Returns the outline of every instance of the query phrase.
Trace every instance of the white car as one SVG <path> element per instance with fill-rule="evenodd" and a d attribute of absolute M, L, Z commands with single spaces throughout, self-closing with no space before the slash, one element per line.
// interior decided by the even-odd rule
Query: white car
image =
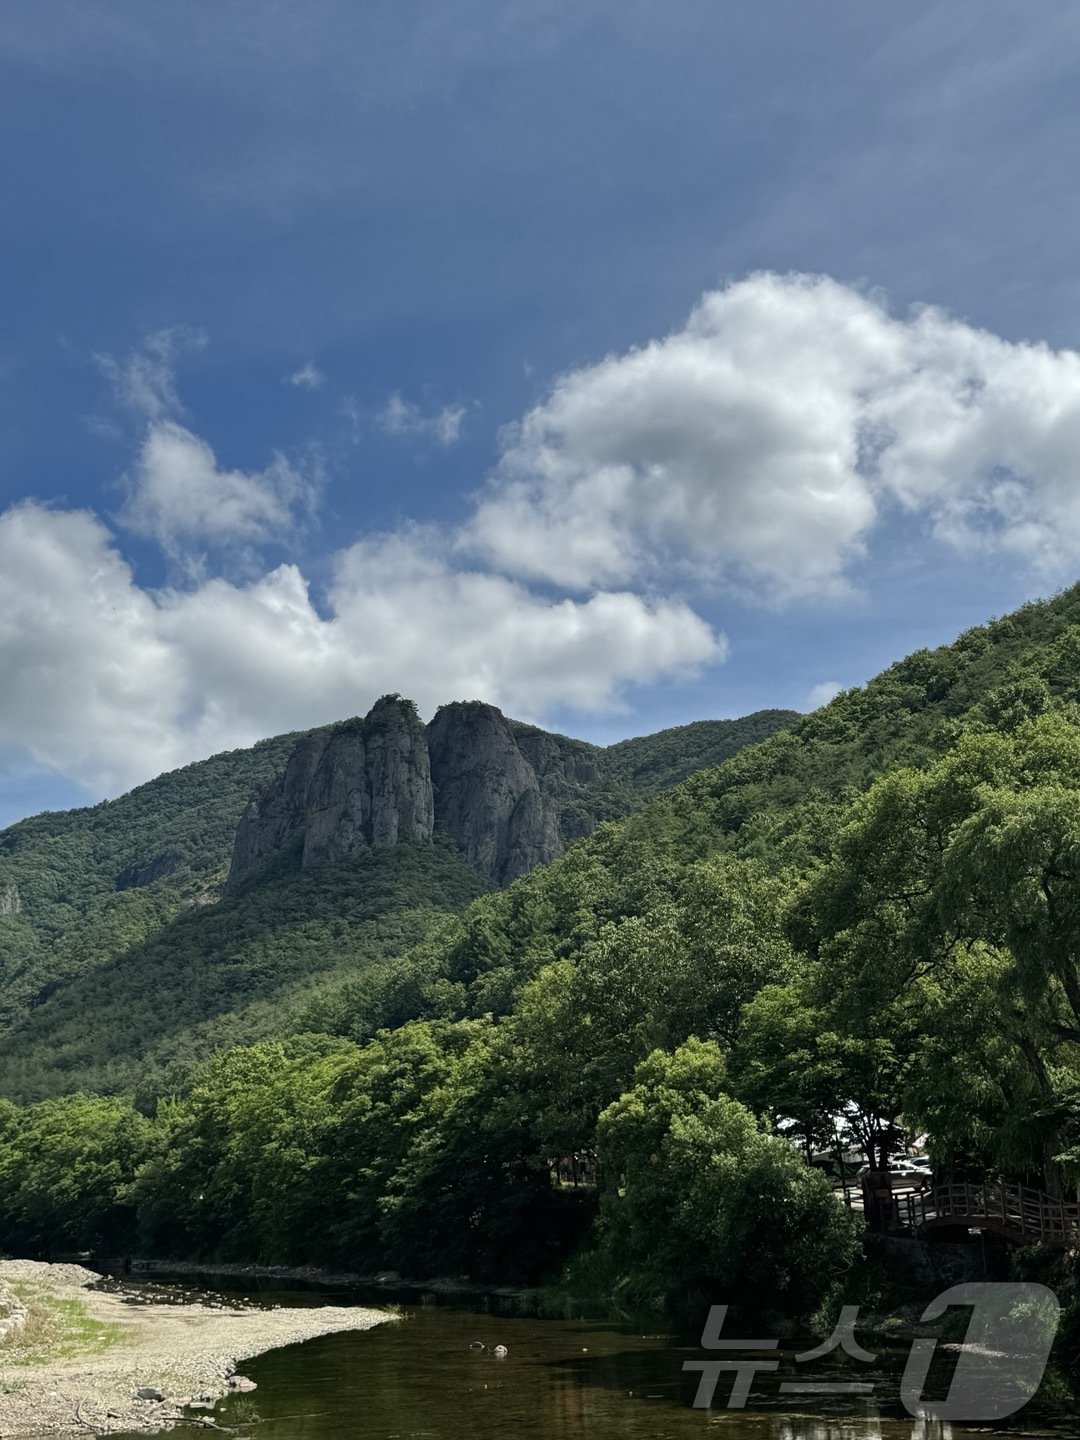
<path fill-rule="evenodd" d="M 888 1172 L 893 1189 L 908 1186 L 914 1186 L 929 1177 L 929 1170 L 922 1169 L 908 1159 L 890 1159 L 888 1167 Z M 858 1178 L 861 1179 L 872 1171 L 870 1165 L 865 1165 L 858 1171 Z"/>

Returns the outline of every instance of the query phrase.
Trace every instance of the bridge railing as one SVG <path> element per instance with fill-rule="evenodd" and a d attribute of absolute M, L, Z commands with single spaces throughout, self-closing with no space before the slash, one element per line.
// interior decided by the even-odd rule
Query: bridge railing
<path fill-rule="evenodd" d="M 950 1181 L 935 1185 L 928 1192 L 897 1195 L 897 1217 L 901 1227 L 915 1231 L 932 1224 L 995 1229 L 1026 1244 L 1039 1241 L 1058 1246 L 1080 1245 L 1080 1203 L 1062 1200 L 1030 1187 L 991 1182 L 977 1183 Z"/>

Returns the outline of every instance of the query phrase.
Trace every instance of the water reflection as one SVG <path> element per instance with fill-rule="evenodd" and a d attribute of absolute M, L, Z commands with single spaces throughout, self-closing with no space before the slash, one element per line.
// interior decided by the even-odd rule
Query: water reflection
<path fill-rule="evenodd" d="M 955 1430 L 949 1422 L 930 1420 L 887 1420 L 876 1414 L 869 1413 L 862 1418 L 841 1420 L 801 1415 L 776 1418 L 774 1428 L 753 1430 L 746 1433 L 778 1440 L 902 1440 L 959 1440 L 972 1432 Z"/>
<path fill-rule="evenodd" d="M 815 1372 L 814 1380 L 874 1380 L 874 1397 L 799 1398 L 779 1393 L 783 1378 L 791 1379 L 794 1353 L 775 1352 L 783 1361 L 779 1373 L 756 1380 L 745 1411 L 725 1409 L 730 1380 L 718 1386 L 713 1410 L 694 1409 L 699 1374 L 682 1370 L 684 1361 L 704 1358 L 697 1337 L 680 1337 L 597 1320 L 522 1316 L 513 1297 L 491 1297 L 486 1308 L 467 1307 L 403 1296 L 403 1319 L 367 1333 L 330 1336 L 244 1363 L 243 1370 L 259 1384 L 257 1392 L 223 1401 L 214 1418 L 242 1440 L 355 1440 L 608 1440 L 970 1440 L 978 1432 L 935 1420 L 912 1420 L 896 1401 L 903 1353 L 880 1356 L 875 1367 L 838 1357 Z M 241 1294 L 255 1304 L 382 1303 L 385 1297 L 295 1287 L 276 1289 L 246 1280 L 244 1289 L 212 1297 L 219 1303 L 234 1304 Z M 188 1281 L 164 1290 L 124 1283 L 126 1289 L 153 1289 L 155 1299 L 207 1298 Z M 499 1344 L 508 1347 L 505 1359 L 494 1355 Z M 222 1283 L 206 1277 L 207 1289 Z"/>
<path fill-rule="evenodd" d="M 424 1308 L 409 1311 L 400 1323 L 366 1334 L 329 1337 L 246 1364 L 245 1371 L 260 1384 L 256 1395 L 226 1401 L 218 1418 L 244 1435 L 265 1434 L 273 1440 L 335 1440 L 361 1435 L 377 1440 L 435 1437 L 439 1440 L 633 1440 L 934 1440 L 960 1440 L 969 1432 L 938 1422 L 914 1421 L 867 1400 L 851 1399 L 796 1409 L 777 1389 L 754 1391 L 746 1411 L 693 1409 L 696 1377 L 682 1374 L 682 1360 L 702 1354 L 694 1343 L 586 1322 L 510 1318 Z M 492 1354 L 495 1344 L 507 1345 L 509 1354 L 501 1361 Z"/>

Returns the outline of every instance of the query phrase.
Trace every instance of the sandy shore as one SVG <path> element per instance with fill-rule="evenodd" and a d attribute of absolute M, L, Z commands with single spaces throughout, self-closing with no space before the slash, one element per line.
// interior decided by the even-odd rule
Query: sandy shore
<path fill-rule="evenodd" d="M 77 1266 L 0 1261 L 0 1292 L 14 1293 L 31 1308 L 31 1322 L 24 1332 L 0 1344 L 0 1437 L 24 1437 L 75 1432 L 85 1434 L 160 1429 L 179 1419 L 186 1405 L 212 1403 L 227 1393 L 239 1363 L 264 1352 L 331 1333 L 365 1330 L 393 1317 L 386 1312 L 361 1308 L 239 1309 L 218 1305 L 128 1304 L 121 1295 L 88 1290 L 101 1276 Z M 140 1388 L 162 1393 L 164 1401 L 137 1399 Z"/>

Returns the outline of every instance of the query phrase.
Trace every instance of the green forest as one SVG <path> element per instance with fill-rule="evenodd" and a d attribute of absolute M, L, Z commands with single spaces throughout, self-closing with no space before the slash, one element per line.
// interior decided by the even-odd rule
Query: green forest
<path fill-rule="evenodd" d="M 167 1085 L 174 1072 L 228 1044 L 248 1043 L 306 1026 L 320 999 L 376 961 L 403 954 L 447 916 L 462 909 L 491 885 L 441 836 L 433 844 L 372 850 L 345 864 L 302 874 L 296 847 L 277 856 L 258 882 L 222 893 L 238 819 L 250 798 L 283 769 L 300 736 L 293 733 L 165 775 L 121 798 L 81 811 L 41 815 L 0 832 L 0 894 L 17 893 L 19 912 L 0 916 L 0 1094 L 26 1101 L 82 1089 L 122 1092 Z M 595 764 L 596 779 L 563 800 L 567 834 L 589 834 L 601 820 L 630 814 L 661 787 L 725 758 L 795 719 L 793 712 L 765 711 L 738 720 L 701 722 L 603 748 L 558 738 Z M 513 724 L 516 734 L 541 735 L 535 727 Z"/>
<path fill-rule="evenodd" d="M 747 1311 L 810 1317 L 845 1297 L 875 1297 L 862 1220 L 845 1210 L 809 1153 L 854 1140 L 883 1160 L 904 1135 L 929 1134 L 936 1170 L 958 1176 L 1009 1178 L 1063 1196 L 1080 1183 L 1080 586 L 898 663 L 873 681 L 666 789 L 679 761 L 671 734 L 650 758 L 624 750 L 618 778 L 652 797 L 504 890 L 482 892 L 438 846 L 377 873 L 326 871 L 302 906 L 289 877 L 270 877 L 238 951 L 239 908 L 205 906 L 186 946 L 183 918 L 105 967 L 72 968 L 46 1027 L 24 1017 L 7 1036 L 0 1110 L 0 1232 L 12 1252 L 75 1250 L 318 1265 L 565 1287 L 645 1309 L 684 1308 L 722 1297 Z M 152 1009 L 184 1010 L 184 976 L 220 964 L 227 946 L 254 1006 L 265 967 L 276 989 L 256 1020 L 235 1004 L 155 1030 Z M 1069 1262 L 1034 1256 L 1073 1305 L 1060 1345 L 1063 1365 L 1080 1367 L 1080 1308 Z M 96 1006 L 126 1005 L 141 1034 L 127 1048 L 79 1023 L 96 993 Z M 69 1083 L 38 1071 L 37 1045 L 59 1048 Z M 301 953 L 308 943 L 336 958 L 312 985 Z M 688 727 L 687 765 L 701 758 L 700 736 Z"/>

